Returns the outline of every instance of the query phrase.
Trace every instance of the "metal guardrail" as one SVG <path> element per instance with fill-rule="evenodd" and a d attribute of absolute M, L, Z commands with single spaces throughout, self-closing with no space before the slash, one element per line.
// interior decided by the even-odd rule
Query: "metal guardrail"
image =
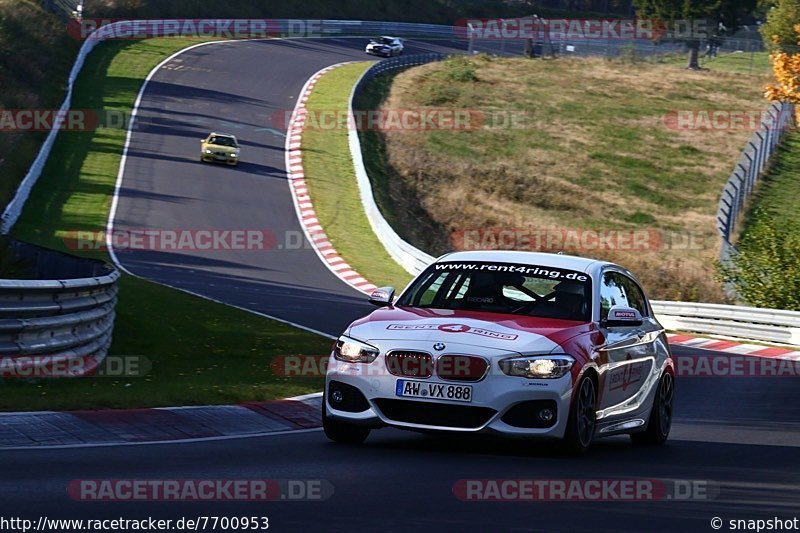
<path fill-rule="evenodd" d="M 652 301 L 652 306 L 660 322 L 668 329 L 696 332 L 795 345 L 800 346 L 800 312 L 714 304 L 658 301 Z"/>
<path fill-rule="evenodd" d="M 723 190 L 717 212 L 717 227 L 722 239 L 721 260 L 727 261 L 733 248 L 731 241 L 737 221 L 748 198 L 752 193 L 761 174 L 765 170 L 770 158 L 787 128 L 793 124 L 794 105 L 775 102 L 768 107 L 758 129 L 752 135 L 746 144 L 740 159 Z"/>
<path fill-rule="evenodd" d="M 367 173 L 363 160 L 359 136 L 356 128 L 349 128 L 349 146 L 354 163 L 355 173 L 364 210 L 373 230 L 391 257 L 409 273 L 413 275 L 418 274 L 434 261 L 434 257 L 418 249 L 400 237 L 382 215 L 373 195 L 371 181 Z M 377 76 L 403 69 L 445 59 L 445 54 L 429 54 L 402 56 L 380 61 L 365 71 L 352 90 L 349 103 L 350 116 L 354 115 L 353 105 L 355 100 L 361 93 L 366 85 Z"/>
<path fill-rule="evenodd" d="M 80 375 L 93 370 L 105 357 L 111 343 L 118 289 L 117 282 L 120 275 L 116 268 L 104 262 L 75 257 L 17 241 L 11 241 L 8 245 L 13 261 L 25 265 L 26 272 L 38 279 L 0 279 L 0 375 L 9 375 L 8 370 L 12 368 L 14 376 L 34 375 L 33 368 L 61 363 L 70 369 L 70 375 Z"/>

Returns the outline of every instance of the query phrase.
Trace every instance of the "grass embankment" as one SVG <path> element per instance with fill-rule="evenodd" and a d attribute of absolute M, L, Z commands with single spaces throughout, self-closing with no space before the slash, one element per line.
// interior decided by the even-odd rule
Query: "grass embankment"
<path fill-rule="evenodd" d="M 381 105 L 384 110 L 429 107 L 479 110 L 489 117 L 513 115 L 524 118 L 520 127 L 482 127 L 472 130 L 391 131 L 383 134 L 379 144 L 368 142 L 365 152 L 370 173 L 378 188 L 401 181 L 411 195 L 376 194 L 383 212 L 410 210 L 409 203 L 420 204 L 439 229 L 437 239 L 458 248 L 466 243 L 458 237 L 462 231 L 491 229 L 550 230 L 648 230 L 654 232 L 651 248 L 639 250 L 592 247 L 567 248 L 568 252 L 616 261 L 636 271 L 653 298 L 716 301 L 723 297 L 713 275 L 719 247 L 714 218 L 721 190 L 751 132 L 743 128 L 677 129 L 674 118 L 677 111 L 756 111 L 765 108 L 760 85 L 752 78 L 707 71 L 693 72 L 664 65 L 619 63 L 596 59 L 568 59 L 537 61 L 479 56 L 470 60 L 456 59 L 407 70 L 396 76 Z M 396 229 L 410 241 L 422 245 L 431 242 L 429 225 L 403 224 Z"/>
<path fill-rule="evenodd" d="M 744 221 L 741 237 L 736 244 L 738 253 L 732 255 L 732 262 L 721 269 L 723 278 L 732 282 L 743 302 L 752 306 L 800 311 L 800 266 L 797 260 L 800 253 L 800 222 L 797 216 L 800 209 L 800 133 L 796 129 L 787 133 L 771 162 L 769 169 L 757 186 Z"/>
<path fill-rule="evenodd" d="M 751 202 L 749 213 L 745 221 L 744 233 L 752 227 L 769 220 L 777 227 L 800 227 L 798 216 L 800 212 L 800 132 L 796 129 L 787 133 L 772 159 L 768 171 L 764 176 Z"/>
<path fill-rule="evenodd" d="M 145 357 L 152 366 L 146 376 L 127 379 L 106 377 L 28 382 L 0 381 L 0 410 L 150 407 L 154 406 L 228 403 L 276 398 L 321 390 L 321 379 L 284 378 L 273 375 L 269 368 L 273 356 L 327 353 L 331 345 L 328 339 L 261 317 L 128 276 L 122 277 L 111 355 Z M 15 237 L 56 249 L 65 250 L 64 233 L 71 230 L 104 230 L 125 138 L 124 129 L 102 128 L 89 132 L 62 132 L 14 232 Z M 140 42 L 114 42 L 101 44 L 90 56 L 76 86 L 74 108 L 129 111 L 145 76 L 156 64 L 175 51 L 197 41 L 154 39 Z"/>
<path fill-rule="evenodd" d="M 322 117 L 334 112 L 340 119 L 335 128 L 323 121 L 309 120 L 302 135 L 303 166 L 309 190 L 319 221 L 335 248 L 356 271 L 380 286 L 391 285 L 399 291 L 412 279 L 390 256 L 373 232 L 363 209 L 348 142 L 349 130 L 346 120 L 349 98 L 355 81 L 373 62 L 360 62 L 342 66 L 324 75 L 315 86 L 307 104 L 310 117 Z"/>
<path fill-rule="evenodd" d="M 53 14 L 44 10 L 38 0 L 0 0 L 0 90 L 0 110 L 43 109 L 58 109 L 63 100 L 68 74 L 80 43 L 68 36 L 66 23 Z M 0 211 L 12 197 L 20 181 L 27 171 L 48 132 L 14 132 L 6 118 L 0 129 L 1 144 L 0 157 Z"/>

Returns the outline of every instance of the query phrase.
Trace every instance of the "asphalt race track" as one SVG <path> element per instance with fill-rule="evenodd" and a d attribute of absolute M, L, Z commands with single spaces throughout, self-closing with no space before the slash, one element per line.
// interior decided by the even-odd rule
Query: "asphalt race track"
<path fill-rule="evenodd" d="M 292 112 L 304 82 L 323 67 L 340 62 L 371 59 L 363 53 L 364 39 L 338 39 L 321 41 L 273 40 L 213 44 L 186 51 L 162 67 L 150 82 L 140 104 L 136 127 L 131 139 L 114 224 L 115 231 L 232 229 L 263 232 L 275 238 L 275 248 L 269 251 L 239 250 L 121 250 L 116 254 L 124 267 L 137 275 L 337 336 L 349 322 L 369 311 L 363 294 L 341 282 L 318 258 L 315 251 L 309 247 L 298 222 L 286 178 L 284 114 Z M 242 160 L 238 167 L 199 163 L 199 141 L 211 131 L 234 133 L 242 145 Z M 454 49 L 444 44 L 409 43 L 406 54 Z"/>
<path fill-rule="evenodd" d="M 362 447 L 329 444 L 321 431 L 214 442 L 49 450 L 7 451 L 0 455 L 0 514 L 33 517 L 127 518 L 267 515 L 275 531 L 678 531 L 709 531 L 712 517 L 749 519 L 797 516 L 800 497 L 800 411 L 797 407 L 797 385 L 792 378 L 685 378 L 678 381 L 676 417 L 669 442 L 662 448 L 633 447 L 625 436 L 598 441 L 585 458 L 564 457 L 554 445 L 517 440 L 431 436 L 386 429 L 374 432 Z M 139 502 L 80 502 L 71 500 L 65 491 L 69 481 L 80 479 L 259 479 L 326 479 L 335 489 L 327 501 L 283 501 L 263 503 Z M 640 501 L 495 502 L 459 501 L 452 493 L 457 480 L 493 478 L 578 479 L 675 479 L 705 482 L 708 489 L 708 499 Z"/>
<path fill-rule="evenodd" d="M 223 516 L 268 516 L 275 531 L 590 531 L 711 531 L 712 517 L 749 519 L 800 516 L 800 397 L 795 378 L 679 378 L 675 418 L 669 443 L 659 448 L 633 447 L 625 437 L 600 440 L 585 458 L 565 457 L 554 444 L 512 440 L 421 435 L 394 430 L 375 431 L 362 447 L 328 444 L 321 431 L 222 441 L 123 446 L 7 451 L 0 454 L 0 515 L 36 518 L 121 518 Z M 267 229 L 280 236 L 300 231 L 285 178 L 283 137 L 269 119 L 275 110 L 291 109 L 305 80 L 322 67 L 343 61 L 364 59 L 360 40 L 243 42 L 203 46 L 177 57 L 155 75 L 141 103 L 142 122 L 133 135 L 115 222 L 116 229 L 192 228 Z M 336 335 L 349 320 L 365 312 L 364 297 L 333 276 L 309 248 L 287 250 L 277 247 L 269 252 L 119 252 L 120 262 L 134 274 Z M 333 496 L 326 501 L 226 502 L 78 502 L 67 497 L 67 483 L 80 479 L 256 479 L 324 479 L 333 486 Z M 706 483 L 706 497 L 649 501 L 467 502 L 455 498 L 452 487 L 458 480 L 491 478 L 684 480 Z M 199 164 L 199 139 L 214 129 L 230 131 L 243 141 L 243 163 L 237 168 Z M 437 44 L 412 43 L 408 53 L 444 47 Z M 675 354 L 697 353 L 678 347 Z"/>

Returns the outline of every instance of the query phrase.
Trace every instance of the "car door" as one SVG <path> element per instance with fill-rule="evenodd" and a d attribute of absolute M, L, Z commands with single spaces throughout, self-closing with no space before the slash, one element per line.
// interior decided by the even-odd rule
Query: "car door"
<path fill-rule="evenodd" d="M 600 406 L 606 417 L 629 412 L 637 408 L 652 385 L 651 375 L 653 371 L 656 352 L 656 342 L 662 329 L 653 318 L 643 292 L 636 282 L 624 273 L 616 270 L 607 270 L 603 273 L 600 290 L 601 329 L 606 340 L 601 350 L 600 359 L 606 364 L 602 376 Z M 615 305 L 623 305 L 639 310 L 643 320 L 641 325 L 607 327 L 605 323 L 610 308 Z"/>

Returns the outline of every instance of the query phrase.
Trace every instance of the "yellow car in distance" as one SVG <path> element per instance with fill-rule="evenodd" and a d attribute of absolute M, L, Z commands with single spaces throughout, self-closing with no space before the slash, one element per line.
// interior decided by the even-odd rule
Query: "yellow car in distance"
<path fill-rule="evenodd" d="M 220 162 L 235 166 L 238 164 L 240 155 L 240 146 L 235 136 L 228 134 L 212 132 L 205 138 L 201 140 L 201 162 Z"/>

